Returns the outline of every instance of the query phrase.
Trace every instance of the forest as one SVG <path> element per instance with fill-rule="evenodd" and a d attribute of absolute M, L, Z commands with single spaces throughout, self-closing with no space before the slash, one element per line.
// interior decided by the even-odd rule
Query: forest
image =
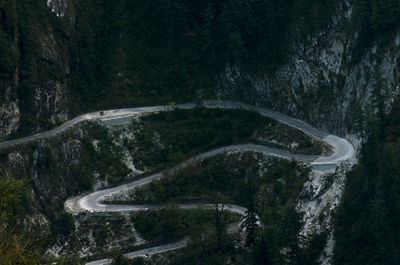
<path fill-rule="evenodd" d="M 353 4 L 353 14 L 351 20 L 350 32 L 357 33 L 356 43 L 352 48 L 352 52 L 355 56 L 355 60 L 359 60 L 362 55 L 365 51 L 365 49 L 370 47 L 372 43 L 378 41 L 386 43 L 391 41 L 393 39 L 393 35 L 400 25 L 400 2 L 395 0 L 355 0 Z"/>
<path fill-rule="evenodd" d="M 47 123 L 32 115 L 33 92 L 36 87 L 47 86 L 46 80 L 57 80 L 71 89 L 71 115 L 85 111 L 111 107 L 155 104 L 193 100 L 193 96 L 213 97 L 213 90 L 228 67 L 239 67 L 244 73 L 258 76 L 272 74 L 289 60 L 297 45 L 309 41 L 312 34 L 325 29 L 331 21 L 331 17 L 337 13 L 336 1 L 300 0 L 225 0 L 221 1 L 211 0 L 196 2 L 186 0 L 156 1 L 136 0 L 132 1 L 118 0 L 114 1 L 96 0 L 81 1 L 71 0 L 75 12 L 74 25 L 49 13 L 45 1 L 13 0 L 1 0 L 0 5 L 1 16 L 0 31 L 0 77 L 5 85 L 10 82 L 18 68 L 19 77 L 18 94 L 22 115 L 21 133 L 28 132 L 33 125 L 38 123 L 45 128 Z M 358 40 L 352 52 L 359 58 L 372 41 L 382 35 L 390 36 L 398 26 L 400 14 L 398 0 L 355 0 L 352 21 L 349 26 L 349 36 L 357 35 Z M 41 44 L 49 35 L 53 36 L 59 57 L 49 61 L 42 58 Z M 247 84 L 240 84 L 245 91 Z"/>
<path fill-rule="evenodd" d="M 132 1 L 119 0 L 115 1 L 95 0 L 84 1 L 72 0 L 70 4 L 74 6 L 74 25 L 49 13 L 45 1 L 13 0 L 1 0 L 0 5 L 1 14 L 0 33 L 0 73 L 5 85 L 11 81 L 17 67 L 19 75 L 18 96 L 20 100 L 23 123 L 20 130 L 27 131 L 35 123 L 45 124 L 32 114 L 34 88 L 48 85 L 45 80 L 57 80 L 71 88 L 73 114 L 89 110 L 121 106 L 144 105 L 192 100 L 199 90 L 209 96 L 217 83 L 218 76 L 222 74 L 227 66 L 239 65 L 248 73 L 257 74 L 272 73 L 290 57 L 290 40 L 294 37 L 301 38 L 325 26 L 329 21 L 329 16 L 334 10 L 334 1 L 302 0 L 291 1 L 229 0 L 220 1 L 212 0 L 197 2 L 182 0 L 165 1 L 161 0 L 153 1 L 136 0 Z M 52 35 L 58 58 L 43 59 L 42 42 Z"/>
<path fill-rule="evenodd" d="M 100 9 L 96 14 L 96 20 L 78 20 L 81 35 L 77 36 L 77 49 L 82 62 L 76 69 L 77 76 L 74 80 L 82 80 L 75 85 L 86 104 L 108 98 L 112 96 L 129 95 L 125 102 L 140 94 L 142 102 L 150 95 L 163 99 L 173 98 L 177 100 L 186 100 L 200 90 L 210 93 L 210 88 L 216 85 L 216 80 L 228 65 L 239 65 L 248 72 L 260 74 L 271 73 L 284 63 L 290 54 L 289 39 L 299 31 L 304 35 L 323 27 L 328 21 L 329 14 L 334 10 L 334 1 L 262 1 L 256 0 L 244 1 L 240 0 L 208 1 L 195 2 L 185 0 L 163 1 L 121 1 L 117 4 L 113 2 L 97 0 L 97 5 Z M 76 5 L 83 13 L 87 12 L 85 6 L 90 5 L 90 1 Z M 93 28 L 99 28 L 103 30 L 93 38 Z M 93 40 L 87 46 L 82 43 L 92 36 Z M 121 65 L 116 68 L 112 68 L 116 61 Z M 90 18 L 94 15 L 89 13 L 86 17 Z M 109 21 L 109 17 L 117 18 Z M 97 65 L 101 67 L 92 69 Z M 121 74 L 118 79 L 117 73 Z"/>
<path fill-rule="evenodd" d="M 71 88 L 71 115 L 95 109 L 189 101 L 202 97 L 211 97 L 218 80 L 228 66 L 238 66 L 248 75 L 271 75 L 290 59 L 293 51 L 291 45 L 309 41 L 309 36 L 327 27 L 337 10 L 336 0 L 213 0 L 199 1 L 177 0 L 132 1 L 120 0 L 71 0 L 76 16 L 73 26 L 49 12 L 45 1 L 19 0 L 0 0 L 0 100 L 17 73 L 19 79 L 15 94 L 22 114 L 20 130 L 23 135 L 39 124 L 44 128 L 50 126 L 33 112 L 34 88 L 46 85 L 46 80 L 57 80 Z M 380 97 L 384 91 L 383 85 L 377 85 L 374 90 L 376 112 L 359 108 L 354 125 L 363 139 L 360 162 L 348 175 L 344 196 L 334 219 L 336 243 L 334 261 L 335 265 L 382 264 L 400 264 L 400 162 L 400 106 L 397 100 L 389 114 L 385 115 L 384 102 Z M 31 218 L 29 179 L 13 180 L 0 177 L 0 264 L 37 264 L 41 263 L 42 243 L 27 235 L 23 223 Z M 396 0 L 354 0 L 352 17 L 348 27 L 348 36 L 356 36 L 357 43 L 352 49 L 356 60 L 377 40 L 390 42 L 400 23 L 400 2 Z M 254 264 L 275 264 L 281 262 L 276 244 L 281 246 L 277 237 L 285 233 L 272 221 L 257 236 L 254 242 Z M 42 59 L 42 41 L 49 35 L 54 37 L 54 44 L 60 52 L 59 63 Z M 290 253 L 291 264 L 305 264 L 299 257 L 314 256 L 308 253 Z M 67 217 L 59 219 L 52 228 L 54 233 L 63 233 L 62 228 L 65 223 L 71 223 Z M 291 232 L 299 230 L 299 223 L 280 219 L 280 222 L 289 221 Z M 93 182 L 82 177 L 82 188 L 89 189 Z M 288 207 L 286 214 L 298 220 L 297 214 Z M 86 148 L 83 158 L 92 157 L 91 149 Z M 298 242 L 299 237 L 285 238 L 285 242 Z M 122 174 L 125 168 L 119 167 L 114 170 L 115 175 Z M 81 169 L 86 173 L 92 169 L 90 164 Z M 320 237 L 310 243 L 318 245 Z M 32 236 L 39 233 L 32 227 Z M 265 215 L 272 215 L 267 208 Z M 102 166 L 106 163 L 98 158 Z"/>
<path fill-rule="evenodd" d="M 400 117 L 400 101 L 396 100 L 391 111 L 388 115 L 378 111 L 381 115 L 375 116 L 368 129 L 369 134 L 362 146 L 361 155 L 359 165 L 348 174 L 344 195 L 334 221 L 336 242 L 334 264 L 340 265 L 377 264 L 398 264 L 400 260 L 400 230 L 398 225 L 400 221 Z"/>

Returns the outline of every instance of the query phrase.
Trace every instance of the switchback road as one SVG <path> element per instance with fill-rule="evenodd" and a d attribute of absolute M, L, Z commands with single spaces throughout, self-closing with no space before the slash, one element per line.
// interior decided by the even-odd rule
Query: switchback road
<path fill-rule="evenodd" d="M 355 151 L 351 143 L 345 139 L 321 131 L 299 120 L 280 113 L 263 108 L 247 105 L 242 103 L 226 101 L 203 101 L 202 106 L 206 108 L 238 109 L 251 110 L 301 131 L 310 136 L 321 140 L 332 147 L 333 153 L 329 156 L 307 155 L 295 154 L 281 149 L 252 144 L 236 145 L 223 147 L 201 154 L 186 161 L 168 170 L 158 173 L 152 175 L 133 182 L 115 187 L 68 199 L 65 204 L 66 210 L 74 214 L 82 212 L 115 212 L 126 213 L 134 211 L 153 209 L 159 209 L 161 206 L 153 205 L 119 205 L 105 204 L 104 200 L 112 195 L 120 192 L 147 184 L 154 180 L 159 179 L 184 167 L 191 162 L 225 152 L 253 151 L 287 159 L 293 159 L 303 162 L 310 163 L 313 168 L 317 170 L 325 170 L 335 168 L 338 163 L 344 162 L 348 161 L 355 156 Z M 73 119 L 68 121 L 56 128 L 30 136 L 0 143 L 0 149 L 47 138 L 56 136 L 84 121 L 97 120 L 105 122 L 119 119 L 125 122 L 130 122 L 129 117 L 137 116 L 164 111 L 170 111 L 176 108 L 183 109 L 192 109 L 197 106 L 192 103 L 172 106 L 160 106 L 129 108 L 94 112 L 81 115 Z M 132 258 L 140 256 L 145 256 L 181 248 L 187 245 L 189 239 L 185 238 L 177 242 L 125 254 L 126 257 Z M 246 209 L 242 207 L 234 205 L 227 205 L 226 209 L 240 214 L 245 216 Z M 87 263 L 92 265 L 97 264 L 109 264 L 111 260 L 105 259 Z M 179 205 L 183 208 L 194 208 L 198 205 Z M 237 229 L 237 225 L 229 229 Z"/>

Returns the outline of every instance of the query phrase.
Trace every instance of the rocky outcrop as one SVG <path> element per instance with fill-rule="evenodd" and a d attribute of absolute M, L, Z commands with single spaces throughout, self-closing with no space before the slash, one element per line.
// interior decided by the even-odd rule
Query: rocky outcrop
<path fill-rule="evenodd" d="M 65 16 L 66 13 L 69 6 L 68 2 L 65 0 L 47 0 L 47 5 L 51 10 L 54 13 L 58 16 L 62 17 Z"/>
<path fill-rule="evenodd" d="M 356 36 L 349 36 L 346 30 L 349 24 L 352 8 L 350 2 L 342 0 L 338 2 L 336 15 L 332 17 L 328 27 L 303 41 L 298 41 L 294 35 L 290 50 L 294 51 L 288 62 L 273 74 L 261 76 L 251 76 L 244 73 L 240 68 L 233 66 L 227 67 L 225 72 L 221 79 L 221 87 L 217 89 L 216 93 L 219 98 L 245 98 L 248 102 L 272 108 L 307 121 L 312 124 L 329 132 L 343 135 L 350 131 L 352 125 L 353 113 L 357 104 L 365 107 L 371 103 L 371 91 L 375 81 L 373 77 L 375 73 L 380 72 L 385 80 L 388 91 L 387 102 L 390 103 L 399 90 L 399 66 L 398 62 L 400 55 L 400 31 L 394 41 L 386 46 L 376 44 L 366 52 L 362 58 L 354 63 L 351 50 L 355 43 Z M 243 93 L 243 85 L 247 86 Z"/>
<path fill-rule="evenodd" d="M 56 32 L 57 25 L 47 19 L 53 15 L 49 12 L 45 3 L 40 2 L 33 8 L 34 3 L 10 1 L 9 5 L 0 8 L 1 17 L 0 28 L 2 39 L 0 50 L 5 53 L 0 66 L 0 140 L 23 134 L 30 134 L 53 126 L 68 119 L 71 94 L 68 86 L 69 64 L 69 57 L 68 48 L 62 43 L 66 40 L 60 38 L 60 34 Z M 68 6 L 66 1 L 48 1 L 47 4 L 52 7 L 57 14 L 68 14 L 67 23 L 74 17 L 71 8 L 64 10 Z M 23 9 L 32 8 L 29 15 L 23 14 Z M 70 27 L 65 27 L 65 34 L 69 33 Z"/>
<path fill-rule="evenodd" d="M 45 118 L 47 122 L 53 125 L 56 125 L 63 121 L 68 120 L 68 108 L 69 96 L 67 92 L 69 88 L 64 84 L 55 80 L 50 80 L 43 84 L 34 84 L 34 104 L 36 111 L 36 116 L 38 119 Z"/>
<path fill-rule="evenodd" d="M 62 210 L 64 201 L 69 196 L 80 189 L 79 184 L 80 162 L 80 155 L 81 143 L 77 140 L 72 140 L 61 143 L 58 148 L 46 143 L 40 143 L 27 145 L 21 148 L 12 150 L 3 157 L 0 168 L 0 174 L 7 178 L 32 179 L 32 189 L 34 190 L 33 207 L 35 211 L 43 213 L 50 217 L 54 214 Z"/>
<path fill-rule="evenodd" d="M 1 136 L 8 136 L 14 133 L 17 129 L 19 124 L 20 118 L 20 111 L 18 105 L 18 100 L 14 97 L 11 96 L 11 87 L 7 87 L 5 93 L 4 99 L 1 105 L 0 106 L 0 139 L 2 138 Z"/>
<path fill-rule="evenodd" d="M 131 219 L 125 216 L 117 215 L 96 216 L 89 213 L 75 216 L 75 229 L 68 230 L 56 235 L 52 229 L 60 223 L 59 219 L 63 214 L 65 199 L 91 189 L 91 184 L 100 180 L 107 182 L 109 176 L 123 178 L 120 171 L 112 172 L 126 164 L 127 168 L 126 175 L 132 178 L 139 173 L 134 167 L 132 155 L 128 150 L 121 150 L 122 155 L 114 150 L 106 151 L 110 148 L 120 148 L 126 140 L 132 136 L 128 134 L 128 126 L 111 130 L 96 123 L 85 123 L 77 126 L 57 137 L 0 150 L 0 176 L 9 179 L 22 179 L 26 180 L 32 193 L 28 206 L 33 214 L 30 220 L 32 226 L 40 226 L 44 234 L 53 239 L 48 242 L 50 248 L 47 254 L 56 256 L 60 254 L 86 256 L 94 254 L 103 253 L 113 247 L 120 247 L 135 243 L 139 244 L 143 243 L 133 227 Z M 112 158 L 107 158 L 108 153 L 117 154 Z M 104 163 L 97 163 L 102 159 Z M 115 181 L 121 182 L 121 178 Z"/>
<path fill-rule="evenodd" d="M 374 84 L 374 73 L 381 72 L 388 88 L 387 103 L 398 93 L 399 70 L 398 57 L 399 59 L 400 32 L 392 43 L 381 45 L 377 42 L 359 59 L 354 60 L 351 51 L 355 44 L 356 34 L 350 35 L 346 29 L 349 25 L 352 9 L 351 1 L 341 0 L 337 2 L 335 14 L 326 28 L 304 38 L 294 34 L 291 38 L 289 60 L 273 74 L 251 75 L 236 65 L 230 65 L 219 75 L 220 83 L 215 89 L 215 96 L 224 99 L 235 99 L 272 108 L 304 120 L 326 131 L 343 135 L 351 131 L 355 108 L 360 106 L 365 107 L 371 103 L 371 90 Z M 12 97 L 0 97 L 0 114 L 1 120 L 0 139 L 4 139 L 19 130 L 26 134 L 53 126 L 60 121 L 67 119 L 71 111 L 71 101 L 76 101 L 69 86 L 70 68 L 80 72 L 79 66 L 85 54 L 76 55 L 78 45 L 89 45 L 88 49 L 95 49 L 91 39 L 96 36 L 96 22 L 89 27 L 91 36 L 82 40 L 88 43 L 80 43 L 79 23 L 86 23 L 80 13 L 84 7 L 83 2 L 68 0 L 47 0 L 41 4 L 48 16 L 57 21 L 56 26 L 47 22 L 39 28 L 37 43 L 38 51 L 32 54 L 49 69 L 38 70 L 49 73 L 27 84 L 32 91 L 32 102 L 22 101 L 18 85 L 10 86 Z M 17 49 L 19 40 L 18 34 L 13 34 L 15 45 L 10 45 Z M 34 109 L 24 110 L 27 104 L 34 106 Z M 16 57 L 23 56 L 23 52 L 17 50 Z M 13 79 L 4 80 L 0 81 L 15 83 Z M 16 69 L 16 81 L 21 76 Z M 88 62 L 96 63 L 96 57 Z M 34 113 L 35 118 L 29 117 L 30 113 Z M 0 11 L 7 15 L 1 17 L 8 17 L 6 11 Z M 22 126 L 28 120 L 28 126 Z M 88 18 L 88 22 L 96 19 Z M 61 34 L 54 33 L 61 30 Z"/>

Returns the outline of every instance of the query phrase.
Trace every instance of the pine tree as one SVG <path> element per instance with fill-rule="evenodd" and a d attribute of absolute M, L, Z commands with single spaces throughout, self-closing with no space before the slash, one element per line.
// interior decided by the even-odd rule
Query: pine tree
<path fill-rule="evenodd" d="M 354 124 L 353 128 L 355 132 L 362 140 L 362 142 L 364 142 L 366 131 L 366 122 L 367 116 L 366 118 L 366 113 L 363 109 L 360 102 L 358 101 L 357 100 L 356 106 L 353 113 L 354 113 L 353 120 Z"/>
<path fill-rule="evenodd" d="M 227 228 L 226 224 L 226 220 L 224 210 L 224 206 L 225 205 L 216 203 L 215 206 L 215 225 L 216 237 L 217 247 L 217 251 L 221 251 L 223 248 L 225 244 L 226 234 L 226 228 Z"/>
<path fill-rule="evenodd" d="M 246 245 L 251 247 L 254 243 L 256 239 L 257 217 L 255 211 L 254 193 L 257 192 L 254 190 L 253 177 L 254 179 L 257 173 L 257 166 L 251 166 L 249 170 L 248 169 L 247 188 L 248 202 L 246 214 L 245 219 L 242 225 L 242 228 L 245 228 L 246 236 Z"/>
<path fill-rule="evenodd" d="M 272 263 L 271 259 L 269 255 L 268 246 L 269 242 L 267 242 L 267 240 L 263 234 L 260 240 L 256 246 L 254 250 L 254 264 L 257 265 L 272 265 Z"/>

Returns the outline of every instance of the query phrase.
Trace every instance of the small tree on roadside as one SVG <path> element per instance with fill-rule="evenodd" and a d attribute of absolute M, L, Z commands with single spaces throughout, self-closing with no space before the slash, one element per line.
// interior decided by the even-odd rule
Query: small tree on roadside
<path fill-rule="evenodd" d="M 216 202 L 215 207 L 215 227 L 216 235 L 217 251 L 221 251 L 224 247 L 227 233 L 226 230 L 227 230 L 226 215 L 224 211 L 224 204 L 217 204 Z"/>
<path fill-rule="evenodd" d="M 212 244 L 213 233 L 214 233 L 213 229 L 206 223 L 207 217 L 206 213 L 203 208 L 197 208 L 194 212 L 190 221 L 189 228 L 190 239 L 191 243 L 194 247 L 194 249 L 201 249 L 202 254 L 205 254 L 208 248 L 208 246 Z"/>
<path fill-rule="evenodd" d="M 372 105 L 375 109 L 377 117 L 379 122 L 383 121 L 384 117 L 385 117 L 386 109 L 385 101 L 388 95 L 387 86 L 381 72 L 377 71 L 374 77 L 374 84 L 372 88 L 371 95 L 371 99 Z"/>
<path fill-rule="evenodd" d="M 255 212 L 255 206 L 254 195 L 256 191 L 254 187 L 254 180 L 258 173 L 258 165 L 251 165 L 247 171 L 247 195 L 248 199 L 247 208 L 245 219 L 242 225 L 242 230 L 244 227 L 246 234 L 246 246 L 252 246 L 256 240 L 257 216 Z"/>

